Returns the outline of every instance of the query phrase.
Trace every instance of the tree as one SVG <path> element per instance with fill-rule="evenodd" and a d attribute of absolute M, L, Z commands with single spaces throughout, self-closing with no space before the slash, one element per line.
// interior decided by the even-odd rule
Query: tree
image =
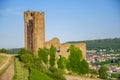
<path fill-rule="evenodd" d="M 55 65 L 55 58 L 56 48 L 52 45 L 50 48 L 50 65 L 53 66 Z"/>
<path fill-rule="evenodd" d="M 25 66 L 30 67 L 34 64 L 34 56 L 32 52 L 30 50 L 22 48 L 18 53 L 19 55 L 20 60 L 25 63 Z"/>
<path fill-rule="evenodd" d="M 70 70 L 79 74 L 83 74 L 88 73 L 89 69 L 88 63 L 83 59 L 82 53 L 80 49 L 75 47 L 76 46 L 72 45 L 70 47 L 70 54 L 68 58 L 67 65 L 68 70 Z"/>
<path fill-rule="evenodd" d="M 83 63 L 80 65 L 82 65 L 81 69 L 82 67 L 82 71 L 79 71 L 83 74 L 90 72 L 89 71 L 89 64 L 83 59 L 81 63 Z"/>
<path fill-rule="evenodd" d="M 98 71 L 94 69 L 90 69 L 89 72 L 92 74 L 98 74 Z"/>
<path fill-rule="evenodd" d="M 42 50 L 42 48 L 39 49 L 38 54 L 38 55 L 42 61 L 46 64 L 48 63 L 48 56 L 49 52 L 47 48 L 46 50 L 45 46 Z"/>
<path fill-rule="evenodd" d="M 8 53 L 8 50 L 4 48 L 0 50 L 0 53 Z"/>
<path fill-rule="evenodd" d="M 25 53 L 33 54 L 30 50 L 23 48 L 17 53 L 20 55 L 27 54 Z"/>
<path fill-rule="evenodd" d="M 112 73 L 111 76 L 111 78 L 116 78 L 120 77 L 120 74 L 118 73 Z M 119 80 L 119 79 L 118 78 L 118 80 Z"/>
<path fill-rule="evenodd" d="M 107 79 L 108 77 L 108 72 L 107 74 L 108 68 L 105 66 L 101 66 L 99 70 L 99 75 L 101 79 Z"/>
<path fill-rule="evenodd" d="M 117 78 L 117 80 L 120 80 L 120 73 Z"/>
<path fill-rule="evenodd" d="M 58 63 L 58 68 L 63 69 L 67 68 L 66 67 L 66 61 L 67 61 L 65 57 L 62 57 L 58 60 L 57 65 Z"/>

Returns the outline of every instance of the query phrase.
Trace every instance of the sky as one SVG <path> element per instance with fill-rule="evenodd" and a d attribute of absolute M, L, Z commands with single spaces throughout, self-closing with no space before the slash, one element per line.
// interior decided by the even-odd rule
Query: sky
<path fill-rule="evenodd" d="M 30 11 L 34 11 L 45 12 L 45 35 L 46 41 L 47 41 L 55 37 L 58 37 L 62 43 L 69 41 L 75 41 L 92 40 L 96 39 L 113 38 L 120 38 L 120 0 L 0 0 L 0 48 L 19 48 L 24 47 L 24 12 L 30 10 Z"/>

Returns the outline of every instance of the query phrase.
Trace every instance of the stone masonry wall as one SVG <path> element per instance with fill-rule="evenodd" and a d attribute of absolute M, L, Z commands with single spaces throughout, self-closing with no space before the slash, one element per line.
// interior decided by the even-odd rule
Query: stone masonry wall
<path fill-rule="evenodd" d="M 44 46 L 45 47 L 49 49 L 51 46 L 51 45 L 55 46 L 57 50 L 56 55 L 56 57 L 60 57 L 63 56 L 67 58 L 68 58 L 69 54 L 70 54 L 69 51 L 70 45 L 73 45 L 78 48 L 82 51 L 83 58 L 86 60 L 86 43 L 70 44 L 68 43 L 64 44 L 60 44 L 60 40 L 58 38 L 54 38 L 51 40 L 46 42 Z M 58 52 L 58 50 L 59 50 L 59 51 Z"/>
<path fill-rule="evenodd" d="M 43 48 L 45 41 L 45 28 L 44 24 L 45 26 L 44 21 L 44 12 L 38 12 L 30 11 L 26 11 L 28 12 L 24 12 L 24 27 L 25 33 L 24 31 L 25 35 L 25 48 L 30 49 L 33 53 L 34 51 L 34 55 L 35 55 L 39 54 L 37 53 L 39 49 L 39 48 Z"/>

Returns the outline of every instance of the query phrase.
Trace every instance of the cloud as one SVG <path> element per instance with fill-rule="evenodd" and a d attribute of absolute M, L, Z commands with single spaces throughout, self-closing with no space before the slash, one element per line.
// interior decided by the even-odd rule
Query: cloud
<path fill-rule="evenodd" d="M 21 8 L 8 8 L 6 9 L 0 9 L 0 14 L 9 14 L 18 15 L 22 15 L 23 11 L 22 13 Z"/>

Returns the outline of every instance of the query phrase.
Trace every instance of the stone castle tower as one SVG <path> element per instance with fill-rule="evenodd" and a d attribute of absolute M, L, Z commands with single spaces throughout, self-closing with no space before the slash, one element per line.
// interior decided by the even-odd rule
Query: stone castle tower
<path fill-rule="evenodd" d="M 44 16 L 44 12 L 39 13 L 41 12 L 28 11 L 26 12 L 24 12 L 24 23 L 25 37 L 25 48 L 29 49 L 34 52 L 35 55 L 37 55 L 38 49 L 43 47 L 45 42 L 45 31 Z"/>
<path fill-rule="evenodd" d="M 52 45 L 56 47 L 57 51 L 56 54 L 57 52 L 56 57 L 58 57 L 58 58 L 62 56 L 63 56 L 67 58 L 68 58 L 69 54 L 69 48 L 71 44 L 65 43 L 66 44 L 61 44 L 59 39 L 57 38 L 53 38 L 52 40 L 48 41 L 45 42 L 45 25 L 44 18 L 44 14 L 43 12 L 39 13 L 41 12 L 28 11 L 26 12 L 24 12 L 24 20 L 25 36 L 25 48 L 26 48 L 32 51 L 34 54 L 35 55 L 37 56 L 38 54 L 38 49 L 41 48 L 45 47 L 49 49 L 51 46 Z M 86 59 L 86 43 L 77 43 L 79 44 L 74 44 L 74 46 L 80 49 L 81 49 L 82 53 L 84 59 Z"/>

